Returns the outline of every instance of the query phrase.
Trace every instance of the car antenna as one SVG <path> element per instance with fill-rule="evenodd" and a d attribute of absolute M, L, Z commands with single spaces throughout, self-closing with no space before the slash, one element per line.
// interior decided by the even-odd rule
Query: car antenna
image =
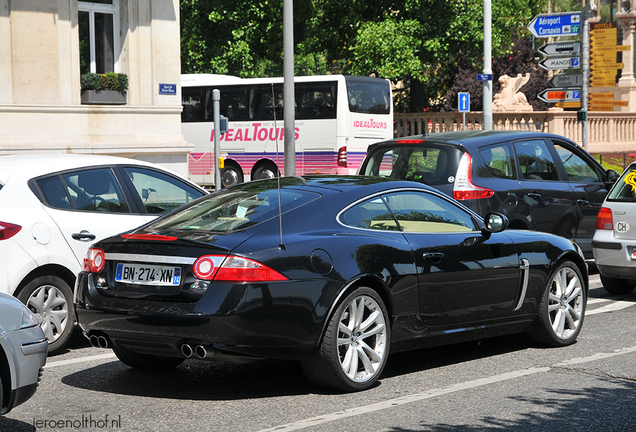
<path fill-rule="evenodd" d="M 273 117 L 274 121 L 274 125 L 276 140 L 275 138 L 276 146 L 276 162 L 278 174 L 277 177 L 278 204 L 279 218 L 279 225 L 280 241 L 279 248 L 284 251 L 286 248 L 283 242 L 282 212 L 281 197 L 280 174 L 280 170 L 278 167 L 280 166 L 279 159 L 279 143 L 277 126 L 276 109 L 275 100 L 274 85 L 275 84 L 271 83 L 272 95 Z"/>

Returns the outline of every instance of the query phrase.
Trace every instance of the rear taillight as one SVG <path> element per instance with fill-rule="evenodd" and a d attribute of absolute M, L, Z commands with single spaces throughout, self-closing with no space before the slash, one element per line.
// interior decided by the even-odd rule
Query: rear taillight
<path fill-rule="evenodd" d="M 457 171 L 453 191 L 453 197 L 458 200 L 491 198 L 495 192 L 490 189 L 479 187 L 473 184 L 471 177 L 472 159 L 468 153 L 464 153 L 461 159 Z"/>
<path fill-rule="evenodd" d="M 421 139 L 404 139 L 402 140 L 397 140 L 395 141 L 399 144 L 420 144 L 424 141 Z"/>
<path fill-rule="evenodd" d="M 5 240 L 10 238 L 17 234 L 22 228 L 21 226 L 13 224 L 2 222 L 0 222 L 0 240 Z"/>
<path fill-rule="evenodd" d="M 337 165 L 343 167 L 347 167 L 347 148 L 348 147 L 344 146 L 339 148 L 338 154 Z"/>
<path fill-rule="evenodd" d="M 105 265 L 105 255 L 103 250 L 96 248 L 90 248 L 87 253 L 84 259 L 83 268 L 84 272 L 97 273 L 102 271 Z"/>
<path fill-rule="evenodd" d="M 597 219 L 596 228 L 602 230 L 613 230 L 613 218 L 611 209 L 602 207 L 597 215 Z"/>
<path fill-rule="evenodd" d="M 193 265 L 193 271 L 196 277 L 200 279 L 238 283 L 254 283 L 263 282 L 282 281 L 289 280 L 285 276 L 266 266 L 253 260 L 236 256 L 206 255 L 197 259 Z"/>

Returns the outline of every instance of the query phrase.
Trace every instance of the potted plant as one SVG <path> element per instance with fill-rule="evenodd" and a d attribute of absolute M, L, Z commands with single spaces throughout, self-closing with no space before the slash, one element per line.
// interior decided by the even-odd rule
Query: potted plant
<path fill-rule="evenodd" d="M 126 104 L 126 92 L 128 89 L 128 78 L 126 74 L 110 72 L 105 74 L 89 73 L 81 74 L 81 104 L 110 104 L 117 105 Z"/>

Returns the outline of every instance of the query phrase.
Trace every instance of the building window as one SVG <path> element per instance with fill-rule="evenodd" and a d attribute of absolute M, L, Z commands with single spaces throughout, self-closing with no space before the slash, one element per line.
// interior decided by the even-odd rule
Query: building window
<path fill-rule="evenodd" d="M 90 2 L 78 1 L 78 15 L 80 63 L 80 70 L 81 74 L 89 72 L 98 73 L 119 72 L 119 37 L 117 0 L 95 0 Z"/>

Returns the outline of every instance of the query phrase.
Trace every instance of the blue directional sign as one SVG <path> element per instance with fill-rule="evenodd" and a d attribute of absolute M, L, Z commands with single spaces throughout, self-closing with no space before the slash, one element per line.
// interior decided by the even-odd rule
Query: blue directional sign
<path fill-rule="evenodd" d="M 466 92 L 459 92 L 458 95 L 458 111 L 461 112 L 470 112 L 470 93 Z"/>
<path fill-rule="evenodd" d="M 526 28 L 533 33 L 535 37 L 541 38 L 577 35 L 581 33 L 581 12 L 562 12 L 564 13 L 544 14 L 540 14 L 535 17 Z"/>

